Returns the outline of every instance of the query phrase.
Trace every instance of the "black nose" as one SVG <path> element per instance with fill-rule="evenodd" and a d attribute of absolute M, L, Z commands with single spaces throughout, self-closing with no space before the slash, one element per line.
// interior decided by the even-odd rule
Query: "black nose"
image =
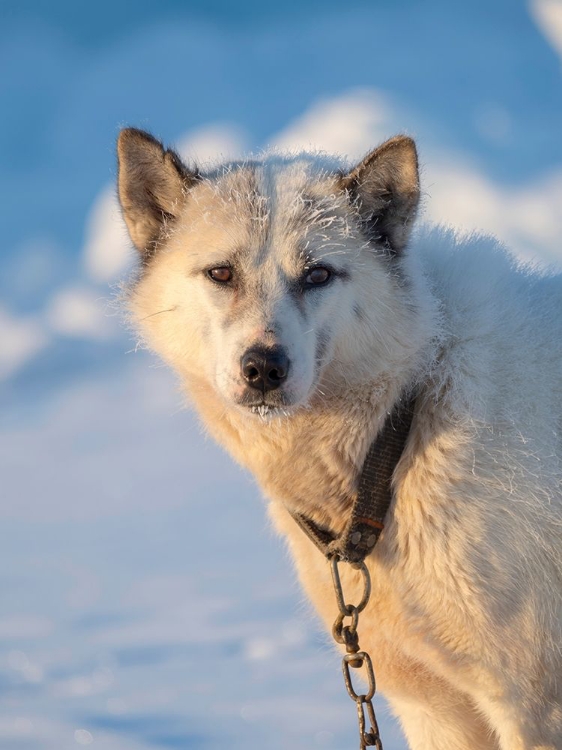
<path fill-rule="evenodd" d="M 290 362 L 284 351 L 280 348 L 270 349 L 255 348 L 246 352 L 241 359 L 241 369 L 243 377 L 249 386 L 265 393 L 281 386 L 287 377 Z"/>

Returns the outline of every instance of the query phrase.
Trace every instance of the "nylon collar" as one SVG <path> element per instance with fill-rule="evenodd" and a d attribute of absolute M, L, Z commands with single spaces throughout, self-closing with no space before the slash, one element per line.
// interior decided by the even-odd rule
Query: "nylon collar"
<path fill-rule="evenodd" d="M 341 535 L 337 536 L 328 529 L 320 527 L 306 515 L 289 511 L 295 521 L 326 557 L 331 558 L 335 556 L 344 561 L 352 563 L 362 563 L 375 546 L 384 527 L 384 521 L 393 497 L 391 482 L 394 471 L 403 453 L 411 427 L 415 403 L 415 397 L 407 399 L 400 399 L 388 416 L 369 449 L 359 477 L 357 495 L 353 503 L 349 519 Z"/>

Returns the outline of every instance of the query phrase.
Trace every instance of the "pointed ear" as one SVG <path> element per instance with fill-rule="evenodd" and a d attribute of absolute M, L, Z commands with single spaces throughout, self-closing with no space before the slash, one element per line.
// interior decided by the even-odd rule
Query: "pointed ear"
<path fill-rule="evenodd" d="M 357 208 L 364 229 L 370 239 L 395 254 L 400 253 L 406 246 L 419 201 L 419 182 L 417 152 L 414 141 L 407 136 L 396 136 L 368 154 L 361 163 L 341 178 L 341 185 Z"/>
<path fill-rule="evenodd" d="M 187 189 L 198 179 L 198 174 L 187 169 L 173 150 L 165 150 L 160 142 L 144 131 L 133 128 L 122 129 L 119 135 L 117 148 L 118 154 L 118 185 L 119 197 L 124 217 L 132 241 L 145 258 L 149 257 L 155 250 L 165 225 L 176 218 Z"/>

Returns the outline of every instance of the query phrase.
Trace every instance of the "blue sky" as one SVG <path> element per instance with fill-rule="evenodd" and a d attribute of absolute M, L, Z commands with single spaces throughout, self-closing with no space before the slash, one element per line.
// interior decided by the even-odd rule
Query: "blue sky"
<path fill-rule="evenodd" d="M 525 261 L 562 265 L 562 4 L 560 0 L 451 2 L 445 0 L 288 1 L 281 6 L 255 2 L 137 2 L 20 2 L 5 0 L 0 7 L 0 223 L 0 435 L 3 487 L 0 511 L 3 528 L 0 625 L 0 748 L 119 748 L 222 747 L 225 735 L 231 748 L 343 748 L 354 740 L 353 708 L 343 692 L 337 662 L 297 590 L 283 546 L 271 533 L 255 484 L 200 434 L 195 418 L 184 410 L 172 376 L 141 350 L 122 325 L 114 289 L 135 261 L 114 201 L 115 139 L 122 125 L 138 125 L 175 144 L 186 158 L 206 160 L 276 145 L 295 148 L 315 145 L 356 158 L 386 137 L 405 131 L 417 138 L 422 165 L 424 219 L 493 232 Z M 386 750 L 403 750 L 398 728 L 385 717 Z M 208 533 L 207 515 L 221 519 L 220 534 Z"/>

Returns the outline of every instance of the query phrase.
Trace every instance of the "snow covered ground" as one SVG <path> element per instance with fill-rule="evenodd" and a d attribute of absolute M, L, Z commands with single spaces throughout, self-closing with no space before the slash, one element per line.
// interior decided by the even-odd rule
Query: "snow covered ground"
<path fill-rule="evenodd" d="M 0 90 L 0 194 L 3 204 L 0 285 L 0 591 L 0 749 L 67 750 L 85 745 L 106 750 L 149 748 L 343 748 L 355 746 L 354 707 L 342 688 L 338 660 L 299 593 L 281 543 L 271 533 L 257 488 L 219 449 L 202 437 L 193 415 L 184 410 L 173 378 L 125 333 L 114 302 L 115 286 L 134 260 L 114 201 L 114 139 L 121 124 L 141 125 L 176 145 L 187 158 L 206 160 L 276 145 L 293 148 L 311 144 L 355 158 L 394 132 L 408 132 L 418 139 L 423 170 L 425 218 L 495 233 L 523 259 L 562 266 L 562 1 L 549 0 L 452 3 L 442 0 L 386 2 L 288 2 L 282 11 L 247 0 L 233 5 L 225 0 L 136 4 L 133 15 L 124 3 L 105 0 L 83 11 L 69 0 L 44 5 L 4 0 L 0 38 Z M 400 732 L 381 702 L 385 750 L 404 750 Z"/>

